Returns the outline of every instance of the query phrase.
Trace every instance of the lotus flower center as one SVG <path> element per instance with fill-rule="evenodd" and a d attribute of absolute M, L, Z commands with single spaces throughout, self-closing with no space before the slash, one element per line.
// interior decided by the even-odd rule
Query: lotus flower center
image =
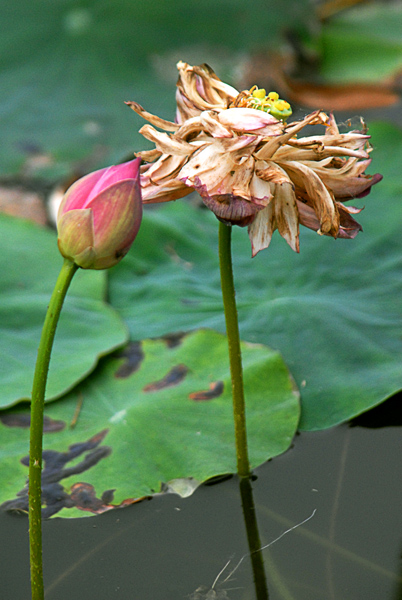
<path fill-rule="evenodd" d="M 286 101 L 279 98 L 279 94 L 276 92 L 269 92 L 267 95 L 265 89 L 254 86 L 249 90 L 241 94 L 244 94 L 240 106 L 248 108 L 252 108 L 269 113 L 279 120 L 286 120 L 292 113 L 291 105 Z"/>

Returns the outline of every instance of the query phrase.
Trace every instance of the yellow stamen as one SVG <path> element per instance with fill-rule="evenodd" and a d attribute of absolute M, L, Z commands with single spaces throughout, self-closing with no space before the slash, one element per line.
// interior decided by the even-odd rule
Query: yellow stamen
<path fill-rule="evenodd" d="M 252 93 L 253 97 L 256 98 L 263 100 L 264 100 L 266 96 L 266 92 L 265 89 L 261 88 L 256 88 Z"/>
<path fill-rule="evenodd" d="M 292 114 L 292 110 L 288 102 L 279 98 L 279 94 L 276 92 L 270 92 L 267 96 L 265 88 L 258 88 L 255 84 L 250 90 L 242 92 L 236 106 L 251 108 L 269 113 L 277 119 L 283 121 Z"/>
<path fill-rule="evenodd" d="M 282 100 L 276 100 L 273 104 L 274 108 L 277 110 L 282 111 L 287 110 L 290 108 L 290 104 L 286 101 Z"/>
<path fill-rule="evenodd" d="M 270 92 L 268 95 L 268 99 L 271 101 L 275 101 L 279 99 L 279 94 L 275 92 Z"/>

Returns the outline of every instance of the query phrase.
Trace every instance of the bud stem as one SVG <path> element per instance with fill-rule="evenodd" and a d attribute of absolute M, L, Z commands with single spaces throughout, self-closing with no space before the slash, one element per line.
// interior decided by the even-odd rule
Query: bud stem
<path fill-rule="evenodd" d="M 219 227 L 219 255 L 222 292 L 228 342 L 230 367 L 232 386 L 232 396 L 234 417 L 237 465 L 237 472 L 240 477 L 249 477 L 250 473 L 247 440 L 245 406 L 242 365 L 239 331 L 232 263 L 231 248 L 231 233 L 232 227 L 220 222 Z"/>
<path fill-rule="evenodd" d="M 43 600 L 44 594 L 42 558 L 41 493 L 42 451 L 44 401 L 47 378 L 52 348 L 57 325 L 64 300 L 69 286 L 78 266 L 69 259 L 65 259 L 52 294 L 43 326 L 38 352 L 33 383 L 31 406 L 29 476 L 29 531 L 31 586 L 32 600 Z"/>

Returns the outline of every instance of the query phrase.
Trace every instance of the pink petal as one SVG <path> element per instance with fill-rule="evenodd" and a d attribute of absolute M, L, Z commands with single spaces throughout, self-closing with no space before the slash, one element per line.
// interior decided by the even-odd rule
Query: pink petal
<path fill-rule="evenodd" d="M 59 207 L 58 219 L 66 212 L 72 210 L 85 208 L 88 199 L 93 188 L 108 168 L 106 168 L 88 174 L 78 180 L 67 190 Z"/>
<path fill-rule="evenodd" d="M 139 174 L 139 170 L 141 162 L 140 157 L 131 161 L 110 167 L 104 170 L 103 174 L 96 183 L 88 197 L 87 204 L 99 194 L 111 186 L 119 182 L 126 180 L 136 180 Z"/>
<path fill-rule="evenodd" d="M 248 108 L 230 108 L 219 113 L 219 120 L 222 125 L 226 126 L 238 131 L 252 131 L 260 129 L 270 125 L 278 124 L 278 120 L 268 113 L 259 110 Z"/>
<path fill-rule="evenodd" d="M 117 258 L 121 258 L 128 251 L 138 232 L 141 223 L 142 207 L 140 188 L 137 181 L 132 179 L 117 182 L 99 194 L 92 200 L 89 208 L 92 210 L 94 227 L 95 249 L 97 257 L 97 264 L 95 268 L 103 269 L 115 264 Z"/>
<path fill-rule="evenodd" d="M 137 158 L 129 162 L 95 171 L 79 179 L 69 188 L 65 194 L 59 209 L 58 218 L 67 211 L 78 209 L 86 208 L 91 200 L 101 191 L 107 187 L 118 181 L 126 179 L 136 179 L 138 175 L 141 159 Z"/>

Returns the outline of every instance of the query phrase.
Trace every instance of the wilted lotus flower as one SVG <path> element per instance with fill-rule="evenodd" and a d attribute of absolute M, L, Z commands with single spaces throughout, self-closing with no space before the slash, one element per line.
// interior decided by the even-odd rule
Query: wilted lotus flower
<path fill-rule="evenodd" d="M 142 214 L 141 192 L 139 182 L 139 170 L 141 158 L 132 161 L 93 172 L 75 182 L 66 192 L 60 206 L 57 219 L 58 239 L 59 250 L 64 257 L 71 260 L 84 269 L 104 269 L 114 266 L 126 255 L 137 234 L 141 222 Z"/>
<path fill-rule="evenodd" d="M 148 164 L 141 167 L 141 182 L 143 202 L 163 202 L 180 198 L 196 189 L 205 203 L 222 222 L 248 227 L 253 255 L 269 245 L 273 233 L 277 228 L 293 250 L 299 252 L 299 223 L 318 232 L 336 238 L 354 238 L 362 227 L 351 217 L 361 209 L 344 206 L 344 202 L 367 194 L 373 184 L 381 180 L 381 175 L 368 176 L 364 173 L 370 163 L 368 137 L 364 130 L 340 133 L 333 116 L 317 111 L 298 121 L 288 124 L 284 121 L 291 113 L 290 105 L 274 92 L 267 94 L 257 88 L 241 92 L 222 82 L 207 65 L 193 66 L 179 61 L 178 70 L 176 123 L 163 120 L 147 112 L 135 102 L 127 102 L 129 106 L 149 122 L 140 131 L 144 137 L 155 143 L 155 149 L 138 153 Z M 324 125 L 325 134 L 298 138 L 297 134 L 307 125 Z"/>

